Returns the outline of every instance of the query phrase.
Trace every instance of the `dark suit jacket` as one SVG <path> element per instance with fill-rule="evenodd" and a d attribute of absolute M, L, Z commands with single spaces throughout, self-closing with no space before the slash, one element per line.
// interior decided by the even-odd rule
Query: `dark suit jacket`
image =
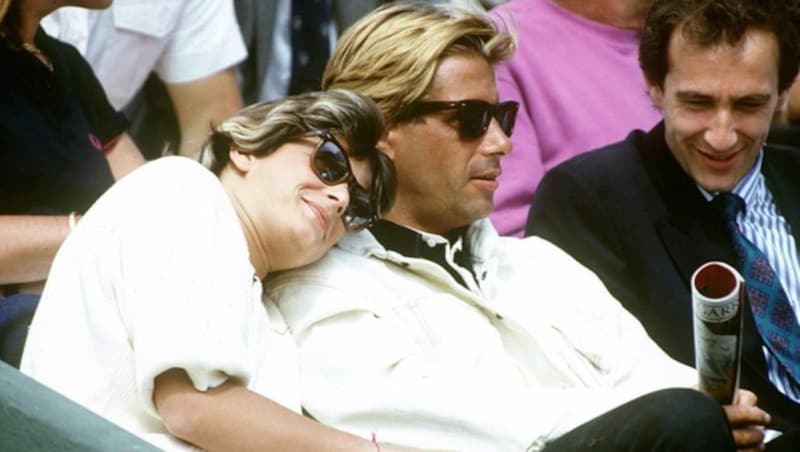
<path fill-rule="evenodd" d="M 709 260 L 719 260 L 737 266 L 731 242 L 721 217 L 702 196 L 692 179 L 679 166 L 665 144 L 663 122 L 648 133 L 634 131 L 624 141 L 579 156 L 551 170 L 542 180 L 532 204 L 526 233 L 540 236 L 556 244 L 592 270 L 602 279 L 611 293 L 641 321 L 653 339 L 673 357 L 690 365 L 694 364 L 691 296 L 689 282 L 692 272 Z M 768 380 L 759 336 L 748 308 L 745 312 L 745 338 L 743 348 L 742 386 L 754 390 L 760 398 L 760 403 L 784 429 L 800 427 L 800 406 L 779 393 Z M 762 171 L 779 208 L 792 227 L 796 241 L 800 241 L 800 150 L 770 146 L 765 150 Z"/>

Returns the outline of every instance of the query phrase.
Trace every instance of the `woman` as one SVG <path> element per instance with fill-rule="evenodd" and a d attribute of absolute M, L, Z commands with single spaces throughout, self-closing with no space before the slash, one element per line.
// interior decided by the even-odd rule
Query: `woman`
<path fill-rule="evenodd" d="M 200 157 L 210 171 L 186 157 L 166 157 L 143 166 L 112 187 L 87 213 L 57 255 L 26 343 L 21 370 L 114 422 L 166 449 L 181 445 L 176 438 L 208 450 L 377 450 L 372 442 L 329 429 L 299 415 L 293 340 L 271 302 L 262 303 L 262 280 L 270 273 L 307 264 L 321 257 L 348 230 L 366 227 L 390 204 L 394 191 L 393 169 L 389 159 L 374 148 L 383 131 L 382 115 L 371 100 L 345 90 L 303 95 L 251 106 L 216 127 Z"/>
<path fill-rule="evenodd" d="M 90 68 L 75 49 L 48 37 L 39 27 L 39 21 L 58 6 L 70 5 L 100 8 L 108 6 L 108 1 L 0 0 L 0 67 L 4 68 L 0 73 L 0 358 L 14 365 L 18 363 L 25 331 L 53 257 L 76 220 L 114 181 L 143 162 L 141 154 L 124 132 L 128 124 L 124 117 L 112 108 Z"/>

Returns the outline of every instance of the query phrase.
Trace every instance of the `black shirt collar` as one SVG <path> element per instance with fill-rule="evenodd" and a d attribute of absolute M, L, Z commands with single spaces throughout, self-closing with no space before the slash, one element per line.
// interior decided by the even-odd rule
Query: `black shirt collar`
<path fill-rule="evenodd" d="M 387 250 L 391 250 L 410 258 L 420 258 L 429 260 L 439 265 L 451 274 L 460 285 L 467 287 L 460 273 L 453 268 L 452 264 L 447 261 L 445 253 L 447 247 L 442 243 L 436 243 L 432 240 L 428 239 L 421 233 L 412 229 L 382 219 L 374 225 L 370 230 L 373 235 Z M 439 236 L 447 240 L 451 246 L 461 239 L 461 250 L 456 252 L 454 256 L 455 264 L 467 270 L 474 275 L 469 246 L 466 235 L 467 226 L 452 230 L 445 235 Z"/>

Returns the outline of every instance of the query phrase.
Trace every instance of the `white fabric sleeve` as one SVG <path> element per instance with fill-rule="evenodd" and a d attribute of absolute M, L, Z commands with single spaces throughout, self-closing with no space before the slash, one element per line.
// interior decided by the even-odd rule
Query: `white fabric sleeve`
<path fill-rule="evenodd" d="M 235 15 L 233 0 L 187 0 L 176 28 L 155 69 L 158 75 L 167 83 L 184 83 L 203 78 L 233 66 L 245 59 L 247 52 Z"/>
<path fill-rule="evenodd" d="M 254 276 L 240 224 L 229 200 L 215 176 L 203 169 L 193 172 L 175 171 L 171 184 L 153 184 L 154 193 L 141 193 L 142 206 L 134 205 L 128 212 L 131 217 L 120 236 L 120 280 L 115 288 L 120 316 L 125 324 L 133 354 L 136 385 L 141 401 L 153 415 L 157 415 L 152 400 L 155 377 L 172 368 L 183 368 L 200 391 L 222 384 L 230 376 L 246 384 L 251 376 L 250 358 L 261 345 L 254 328 L 267 328 L 266 313 L 256 291 L 261 285 L 254 285 Z"/>

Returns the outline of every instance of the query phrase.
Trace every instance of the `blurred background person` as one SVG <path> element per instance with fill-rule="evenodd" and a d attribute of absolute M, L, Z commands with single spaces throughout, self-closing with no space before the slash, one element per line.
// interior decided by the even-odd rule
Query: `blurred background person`
<path fill-rule="evenodd" d="M 82 213 L 115 181 L 143 162 L 140 152 L 125 132 L 128 122 L 108 101 L 90 67 L 75 49 L 48 36 L 39 26 L 40 19 L 60 5 L 71 5 L 102 9 L 110 4 L 109 0 L 55 1 L 49 0 L 0 0 L 0 60 L 4 69 L 0 74 L 0 231 L 0 358 L 13 365 L 17 365 L 28 324 L 55 253 Z"/>
<path fill-rule="evenodd" d="M 529 207 L 540 179 L 550 168 L 575 155 L 624 138 L 630 130 L 637 128 L 648 130 L 662 117 L 648 97 L 646 86 L 637 61 L 640 29 L 653 0 L 513 0 L 492 10 L 497 21 L 517 35 L 517 51 L 509 60 L 497 66 L 497 86 L 501 98 L 519 101 L 520 107 L 512 139 L 514 150 L 504 161 L 498 189 L 495 194 L 495 209 L 490 218 L 500 234 L 521 236 L 526 223 Z"/>
<path fill-rule="evenodd" d="M 74 45 L 88 60 L 107 92 L 112 105 L 119 109 L 125 108 L 133 123 L 132 136 L 148 158 L 160 157 L 166 144 L 184 156 L 199 149 L 211 126 L 239 110 L 242 105 L 234 67 L 245 58 L 246 54 L 235 15 L 232 0 L 117 0 L 105 11 L 90 11 L 80 8 L 61 8 L 43 21 L 44 28 L 55 37 Z M 145 86 L 146 91 L 136 97 Z"/>

